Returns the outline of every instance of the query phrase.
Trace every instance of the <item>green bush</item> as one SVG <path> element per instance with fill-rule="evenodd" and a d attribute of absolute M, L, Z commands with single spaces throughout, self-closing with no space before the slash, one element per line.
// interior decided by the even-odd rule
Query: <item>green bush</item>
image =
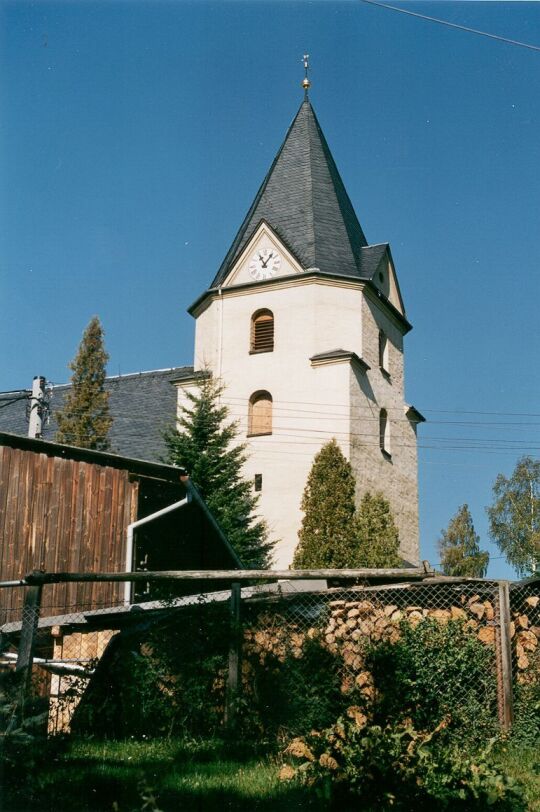
<path fill-rule="evenodd" d="M 159 622 L 147 628 L 121 635 L 112 641 L 74 715 L 71 729 L 78 734 L 123 738 L 130 737 L 147 738 L 177 735 L 213 735 L 223 724 L 224 698 L 224 674 L 226 670 L 229 641 L 227 606 L 195 606 L 178 617 Z"/>
<path fill-rule="evenodd" d="M 315 727 L 319 728 L 330 724 L 351 702 L 351 697 L 345 697 L 341 690 L 342 677 L 339 668 L 340 662 L 336 656 L 323 647 L 319 638 L 313 639 L 305 638 L 300 655 L 296 657 L 289 644 L 281 656 L 271 653 L 267 654 L 262 664 L 255 656 L 248 659 L 250 676 L 244 685 L 244 728 L 247 734 L 259 733 L 270 739 L 277 737 L 303 734 Z"/>
<path fill-rule="evenodd" d="M 514 780 L 506 776 L 491 758 L 490 747 L 474 754 L 461 749 L 449 739 L 446 719 L 429 731 L 420 731 L 407 722 L 396 722 L 385 726 L 361 724 L 342 717 L 333 726 L 322 733 L 291 741 L 285 753 L 295 766 L 282 769 L 282 777 L 289 779 L 294 777 L 315 789 L 340 809 L 354 798 L 359 799 L 364 808 L 375 808 L 405 810 L 459 809 L 470 811 L 490 808 L 503 812 L 521 812 L 526 806 L 521 788 Z"/>
<path fill-rule="evenodd" d="M 529 654 L 529 666 L 527 670 L 519 675 L 520 681 L 514 683 L 514 723 L 512 731 L 512 738 L 520 743 L 528 745 L 540 745 L 540 650 L 537 649 L 533 654 Z"/>
<path fill-rule="evenodd" d="M 478 743 L 497 733 L 497 711 L 496 680 L 493 649 L 481 643 L 474 632 L 461 621 L 453 620 L 443 623 L 427 617 L 415 627 L 407 622 L 401 624 L 400 637 L 395 643 L 383 642 L 370 646 L 366 656 L 366 665 L 372 672 L 377 690 L 377 698 L 374 711 L 374 722 L 383 725 L 397 719 L 410 719 L 417 729 L 432 729 L 445 718 L 450 721 L 449 730 Z"/>

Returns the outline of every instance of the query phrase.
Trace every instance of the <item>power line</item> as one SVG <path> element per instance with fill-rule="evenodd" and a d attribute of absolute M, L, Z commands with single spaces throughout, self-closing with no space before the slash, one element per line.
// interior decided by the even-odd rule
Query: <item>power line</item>
<path fill-rule="evenodd" d="M 433 409 L 422 406 L 422 412 L 437 414 L 462 415 L 475 415 L 509 417 L 525 417 L 540 418 L 540 413 L 530 413 L 495 411 L 466 410 L 456 409 Z M 278 408 L 284 411 L 294 411 L 314 414 L 318 417 L 325 413 L 314 410 L 294 408 L 287 408 L 286 404 L 296 407 L 301 406 L 327 406 L 333 409 L 350 409 L 349 405 L 342 403 L 279 400 L 274 401 L 274 409 Z M 519 426 L 540 425 L 540 423 L 512 422 L 459 421 L 431 420 L 427 421 L 432 424 L 482 425 Z M 232 404 L 234 400 L 241 404 L 247 404 L 247 399 L 239 397 L 230 396 L 222 398 L 222 402 Z M 355 406 L 355 409 L 368 409 L 374 412 L 378 409 L 377 403 L 372 405 Z M 385 406 L 387 412 L 396 411 L 402 413 L 401 407 Z M 23 395 L 5 403 L 7 405 L 30 396 Z M 337 418 L 341 417 L 346 418 L 349 414 L 337 415 L 332 413 L 331 417 L 325 419 Z M 129 416 L 117 415 L 122 419 L 133 419 Z M 69 414 L 83 413 L 75 410 Z M 4 402 L 0 396 L 0 405 Z"/>
<path fill-rule="evenodd" d="M 536 51 L 540 51 L 540 46 L 535 45 L 497 35 L 487 32 L 447 21 L 442 19 L 429 16 L 406 9 L 380 2 L 377 0 L 361 0 L 361 2 L 394 11 L 428 21 L 443 25 L 452 28 L 475 34 L 516 46 Z"/>
<path fill-rule="evenodd" d="M 27 394 L 22 396 L 0 403 L 0 408 L 4 408 L 17 402 L 23 400 L 27 400 L 31 396 Z"/>

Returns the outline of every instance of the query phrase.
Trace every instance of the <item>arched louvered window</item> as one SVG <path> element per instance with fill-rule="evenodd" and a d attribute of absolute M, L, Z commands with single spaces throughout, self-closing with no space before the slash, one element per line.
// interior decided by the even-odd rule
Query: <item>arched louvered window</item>
<path fill-rule="evenodd" d="M 272 433 L 272 397 L 268 391 L 257 391 L 250 397 L 249 406 L 248 435 L 263 435 Z"/>
<path fill-rule="evenodd" d="M 274 348 L 274 317 L 272 312 L 267 309 L 262 309 L 253 314 L 251 321 L 250 352 L 253 353 L 272 352 Z"/>
<path fill-rule="evenodd" d="M 382 330 L 379 333 L 379 366 L 381 370 L 388 373 L 389 371 L 388 348 L 388 341 L 387 337 Z"/>
<path fill-rule="evenodd" d="M 379 441 L 381 452 L 386 456 L 390 456 L 390 426 L 388 416 L 386 409 L 381 409 L 379 417 Z"/>

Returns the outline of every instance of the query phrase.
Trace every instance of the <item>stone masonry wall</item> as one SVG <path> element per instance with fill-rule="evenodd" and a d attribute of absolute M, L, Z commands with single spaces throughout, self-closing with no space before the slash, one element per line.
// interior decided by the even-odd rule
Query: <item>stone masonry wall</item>
<path fill-rule="evenodd" d="M 419 556 L 416 425 L 407 418 L 404 394 L 403 335 L 396 323 L 374 302 L 365 297 L 362 304 L 363 344 L 362 356 L 371 369 L 365 374 L 351 374 L 351 461 L 357 482 L 357 501 L 359 502 L 366 491 L 380 491 L 389 500 L 399 532 L 401 553 L 404 559 L 417 564 Z M 390 426 L 390 457 L 382 453 L 379 442 L 379 415 L 382 408 L 387 410 Z M 389 375 L 380 370 L 378 352 L 380 328 L 388 337 Z"/>

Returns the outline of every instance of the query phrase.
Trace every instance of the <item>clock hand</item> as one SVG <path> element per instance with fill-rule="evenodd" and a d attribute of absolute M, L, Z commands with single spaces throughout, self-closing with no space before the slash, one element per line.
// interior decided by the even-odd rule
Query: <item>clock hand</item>
<path fill-rule="evenodd" d="M 273 256 L 273 252 L 267 257 L 266 262 L 262 261 L 263 264 L 263 268 L 266 269 L 268 263 Z"/>

